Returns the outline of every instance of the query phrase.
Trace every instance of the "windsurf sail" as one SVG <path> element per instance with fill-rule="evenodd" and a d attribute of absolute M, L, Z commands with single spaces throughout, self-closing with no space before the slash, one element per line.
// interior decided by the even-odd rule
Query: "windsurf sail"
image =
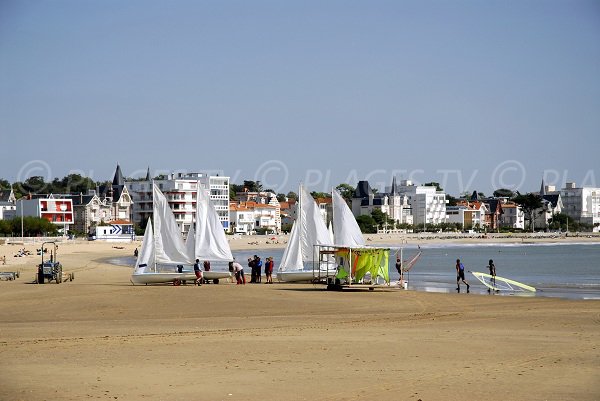
<path fill-rule="evenodd" d="M 492 276 L 488 274 L 479 272 L 471 272 L 482 284 L 491 289 L 497 291 L 523 292 L 527 291 L 532 292 L 536 292 L 535 288 L 531 286 L 512 280 L 497 276 Z"/>
<path fill-rule="evenodd" d="M 406 272 L 410 271 L 412 267 L 413 267 L 420 257 L 423 251 L 419 250 L 417 254 L 416 254 L 411 258 L 402 262 L 402 272 Z"/>

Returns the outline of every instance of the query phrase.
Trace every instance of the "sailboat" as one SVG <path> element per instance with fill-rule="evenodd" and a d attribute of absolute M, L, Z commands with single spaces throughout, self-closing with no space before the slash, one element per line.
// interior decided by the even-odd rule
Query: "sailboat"
<path fill-rule="evenodd" d="M 148 219 L 141 249 L 138 255 L 135 268 L 131 278 L 132 284 L 148 284 L 165 283 L 188 280 L 195 280 L 194 271 L 178 272 L 178 266 L 193 263 L 189 256 L 189 252 L 184 242 L 172 212 L 164 195 L 153 182 L 153 205 L 154 227 L 150 218 Z"/>
<path fill-rule="evenodd" d="M 331 239 L 330 234 L 315 201 L 305 188 L 301 185 L 299 191 L 299 200 L 298 205 L 297 218 L 293 225 L 288 243 L 283 254 L 281 263 L 277 273 L 278 280 L 285 282 L 312 281 L 322 268 L 321 263 L 313 268 L 313 264 L 315 260 L 315 252 L 314 245 L 325 245 L 331 243 Z"/>
<path fill-rule="evenodd" d="M 190 228 L 186 242 L 186 246 L 188 254 L 191 260 L 198 259 L 202 261 L 219 262 L 229 262 L 233 261 L 233 256 L 219 217 L 207 193 L 198 182 L 197 191 L 196 223 L 194 231 Z M 203 272 L 203 277 L 207 280 L 214 280 L 216 284 L 219 279 L 230 278 L 232 274 L 228 271 L 211 270 Z"/>

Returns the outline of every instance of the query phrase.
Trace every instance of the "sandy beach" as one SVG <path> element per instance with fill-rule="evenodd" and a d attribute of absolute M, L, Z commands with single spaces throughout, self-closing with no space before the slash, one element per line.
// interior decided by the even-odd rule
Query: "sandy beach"
<path fill-rule="evenodd" d="M 123 244 L 79 241 L 70 241 L 59 244 L 59 258 L 66 272 L 75 273 L 75 281 L 59 284 L 31 285 L 40 256 L 12 257 L 22 245 L 0 245 L 0 258 L 5 254 L 7 262 L 0 270 L 20 270 L 20 279 L 0 283 L 0 400 L 398 400 L 595 400 L 600 399 L 600 301 L 448 294 L 395 290 L 328 292 L 314 285 L 284 284 L 238 286 L 228 283 L 194 286 L 131 286 L 129 268 L 107 264 L 105 258 L 130 255 L 139 243 Z M 233 249 L 283 247 L 286 239 L 243 238 L 230 241 Z M 372 235 L 371 243 L 433 243 L 440 238 L 394 238 Z M 526 241 L 522 239 L 490 238 L 451 241 Z M 557 240 L 583 242 L 599 238 L 577 237 Z M 33 253 L 38 244 L 24 246 Z M 527 239 L 527 241 L 552 241 L 557 239 Z"/>

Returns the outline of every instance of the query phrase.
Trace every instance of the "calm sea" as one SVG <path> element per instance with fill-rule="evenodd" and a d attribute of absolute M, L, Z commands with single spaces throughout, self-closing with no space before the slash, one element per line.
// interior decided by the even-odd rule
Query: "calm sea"
<path fill-rule="evenodd" d="M 487 273 L 488 260 L 493 259 L 496 266 L 496 272 L 498 276 L 518 281 L 536 288 L 535 296 L 559 297 L 581 299 L 600 299 L 600 244 L 474 244 L 466 245 L 445 244 L 421 246 L 422 256 L 405 276 L 408 281 L 408 288 L 414 290 L 437 292 L 455 292 L 456 284 L 455 259 L 460 258 L 468 271 L 477 271 Z M 277 266 L 283 254 L 283 249 L 257 250 L 233 251 L 234 257 L 244 265 L 248 257 L 259 255 L 263 260 L 269 256 L 273 256 Z M 471 292 L 487 294 L 487 289 L 472 274 L 466 273 L 466 279 L 471 285 Z M 131 257 L 113 258 L 107 261 L 114 264 L 132 266 L 136 261 Z M 418 251 L 416 245 L 403 248 L 403 259 L 408 259 Z M 393 250 L 390 259 L 390 274 L 392 280 L 398 280 L 398 274 L 393 265 L 395 259 Z M 500 295 L 523 295 L 523 293 L 510 294 L 500 293 Z M 213 265 L 214 269 L 226 268 Z"/>

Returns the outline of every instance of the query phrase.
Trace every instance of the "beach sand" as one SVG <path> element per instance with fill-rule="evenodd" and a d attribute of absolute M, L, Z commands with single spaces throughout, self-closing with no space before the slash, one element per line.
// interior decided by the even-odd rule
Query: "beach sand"
<path fill-rule="evenodd" d="M 106 257 L 131 255 L 138 243 L 128 244 L 70 241 L 59 245 L 59 258 L 66 272 L 75 272 L 75 281 L 59 284 L 31 285 L 39 256 L 12 258 L 21 245 L 1 245 L 0 256 L 7 255 L 7 266 L 0 266 L 0 270 L 21 270 L 20 279 L 0 282 L 0 400 L 469 400 L 600 400 L 600 301 L 432 293 L 397 290 L 326 292 L 321 286 L 290 284 L 236 286 L 228 283 L 193 286 L 132 286 L 129 281 L 130 268 L 104 263 Z M 254 249 L 258 247 L 244 238 L 231 242 L 234 249 Z M 284 246 L 280 244 L 259 244 L 260 248 Z M 372 239 L 373 243 L 390 239 Z M 36 245 L 24 246 L 32 251 Z"/>

